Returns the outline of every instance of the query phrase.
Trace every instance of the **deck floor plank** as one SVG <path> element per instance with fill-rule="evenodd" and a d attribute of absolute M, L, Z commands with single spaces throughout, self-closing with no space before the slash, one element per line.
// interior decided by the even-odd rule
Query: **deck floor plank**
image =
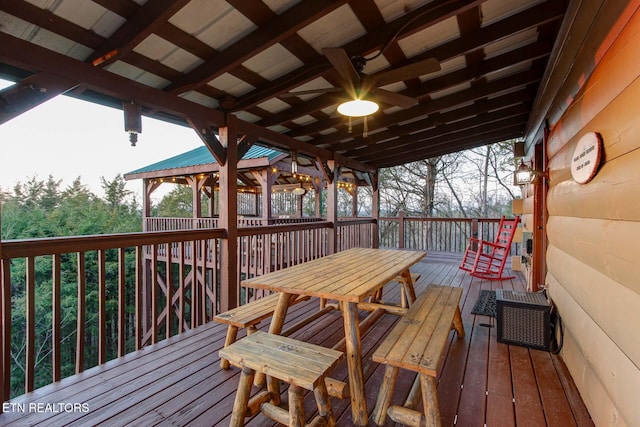
<path fill-rule="evenodd" d="M 457 268 L 460 254 L 431 254 L 411 268 L 422 277 L 415 283 L 418 294 L 430 283 L 461 287 L 463 291 L 461 302 L 462 319 L 467 333 L 464 339 L 451 334 L 438 386 L 443 425 L 472 426 L 510 426 L 514 425 L 549 426 L 570 425 L 592 427 L 593 423 L 567 370 L 559 356 L 496 342 L 495 318 L 470 314 L 481 289 L 524 289 L 522 277 L 497 283 L 473 278 Z M 226 325 L 211 323 L 108 363 L 20 397 L 11 402 L 89 402 L 89 414 L 79 414 L 7 413 L 0 415 L 0 425 L 97 425 L 122 426 L 127 425 L 228 426 L 239 377 L 239 369 L 220 370 L 218 351 L 224 344 Z M 369 413 L 373 410 L 385 367 L 371 361 L 372 353 L 397 322 L 397 316 L 385 314 L 361 337 L 366 396 Z M 294 338 L 329 347 L 335 345 L 344 335 L 342 315 L 335 310 L 290 336 Z M 313 299 L 290 307 L 285 328 L 318 310 L 318 300 Z M 331 399 L 338 426 L 352 426 L 349 399 Z M 414 375 L 407 371 L 400 374 L 393 403 L 403 403 L 413 381 Z M 259 414 L 248 420 L 246 426 L 257 427 L 276 426 L 274 422 Z M 312 394 L 308 393 L 305 399 L 306 418 L 311 419 L 317 410 Z M 384 299 L 400 300 L 400 286 L 394 285 L 385 289 Z M 342 381 L 348 378 L 346 363 L 342 362 L 332 373 L 332 377 Z M 267 330 L 269 322 L 263 320 L 258 329 Z M 283 402 L 287 399 L 286 387 L 282 388 Z M 387 420 L 386 427 L 395 425 L 391 420 Z M 369 313 L 361 311 L 361 320 Z M 240 330 L 239 339 L 246 333 Z"/>

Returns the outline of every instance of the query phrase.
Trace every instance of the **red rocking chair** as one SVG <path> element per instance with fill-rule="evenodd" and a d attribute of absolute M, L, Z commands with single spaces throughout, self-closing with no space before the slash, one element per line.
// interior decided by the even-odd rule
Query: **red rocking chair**
<path fill-rule="evenodd" d="M 516 276 L 503 276 L 504 267 L 509 254 L 511 244 L 520 219 L 517 215 L 514 219 L 507 219 L 503 216 L 500 221 L 497 234 L 494 242 L 485 241 L 477 238 L 471 237 L 459 268 L 469 272 L 471 276 L 489 280 L 503 280 L 512 279 Z"/>

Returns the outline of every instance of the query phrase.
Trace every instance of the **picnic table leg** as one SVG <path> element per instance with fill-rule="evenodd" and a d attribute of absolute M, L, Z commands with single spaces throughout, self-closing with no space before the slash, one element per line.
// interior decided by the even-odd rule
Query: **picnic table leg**
<path fill-rule="evenodd" d="M 244 425 L 244 420 L 247 410 L 250 393 L 255 371 L 248 368 L 243 368 L 240 375 L 240 379 L 232 412 L 232 416 L 230 422 L 230 427 L 240 427 Z"/>
<path fill-rule="evenodd" d="M 346 344 L 346 352 L 351 395 L 352 415 L 352 420 L 355 425 L 368 425 L 368 417 L 365 393 L 363 368 L 362 363 L 362 356 L 359 323 L 357 309 L 357 303 L 349 302 L 343 304 L 343 313 Z"/>
<path fill-rule="evenodd" d="M 402 285 L 405 291 L 406 296 L 409 304 L 407 305 L 410 306 L 416 299 L 416 295 L 412 278 L 409 270 L 408 269 L 401 272 L 401 277 L 403 278 Z"/>

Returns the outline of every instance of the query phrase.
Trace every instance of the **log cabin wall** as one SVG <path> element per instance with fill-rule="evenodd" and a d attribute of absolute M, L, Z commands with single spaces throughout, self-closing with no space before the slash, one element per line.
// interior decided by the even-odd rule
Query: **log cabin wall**
<path fill-rule="evenodd" d="M 574 68 L 565 80 L 559 95 L 576 94 L 549 110 L 551 131 L 546 148 L 549 176 L 549 191 L 546 198 L 548 213 L 546 228 L 548 243 L 546 258 L 546 282 L 550 295 L 562 318 L 564 329 L 564 345 L 561 353 L 596 424 L 601 425 L 638 425 L 640 418 L 640 270 L 640 140 L 640 61 L 638 57 L 640 42 L 640 14 L 638 1 L 620 2 L 604 1 L 588 33 L 602 32 L 599 42 L 582 48 L 576 57 Z M 580 185 L 573 180 L 570 167 L 573 151 L 580 138 L 588 132 L 598 132 L 603 139 L 604 155 L 598 172 L 590 182 Z M 605 9 L 613 4 L 624 5 L 614 19 Z M 532 209 L 529 203 L 525 203 L 525 211 Z"/>

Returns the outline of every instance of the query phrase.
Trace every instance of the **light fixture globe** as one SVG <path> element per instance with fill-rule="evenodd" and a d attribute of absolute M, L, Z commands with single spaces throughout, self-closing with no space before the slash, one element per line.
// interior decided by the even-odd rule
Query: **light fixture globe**
<path fill-rule="evenodd" d="M 521 158 L 521 162 L 516 172 L 516 181 L 518 185 L 523 185 L 527 184 L 531 182 L 531 172 L 532 172 L 530 167 L 524 163 L 524 162 Z"/>
<path fill-rule="evenodd" d="M 341 104 L 337 107 L 337 110 L 340 114 L 351 117 L 361 117 L 370 115 L 374 113 L 379 110 L 379 105 L 372 101 L 360 99 L 355 99 L 357 100 L 348 101 Z"/>

